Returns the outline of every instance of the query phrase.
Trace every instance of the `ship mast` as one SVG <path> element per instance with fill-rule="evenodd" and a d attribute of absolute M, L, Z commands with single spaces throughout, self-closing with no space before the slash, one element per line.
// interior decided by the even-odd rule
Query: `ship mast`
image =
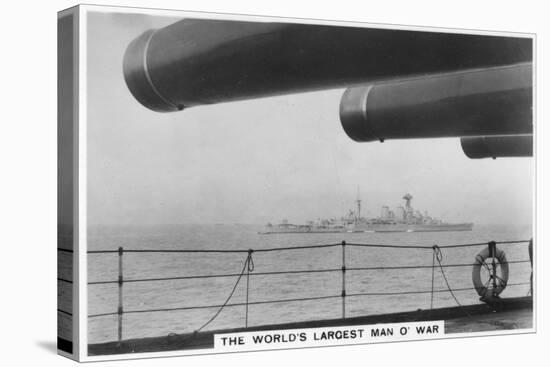
<path fill-rule="evenodd" d="M 357 201 L 356 199 L 357 207 L 357 211 L 356 222 L 360 220 L 361 218 L 361 204 L 360 193 L 359 191 L 360 189 L 358 185 L 357 190 Z"/>
<path fill-rule="evenodd" d="M 412 219 L 413 215 L 413 209 L 411 206 L 411 201 L 413 197 L 413 196 L 408 193 L 404 195 L 402 199 L 403 199 L 406 201 L 405 208 L 405 221 L 408 222 Z"/>
<path fill-rule="evenodd" d="M 408 193 L 404 195 L 403 198 L 406 202 L 406 207 L 407 209 L 411 208 L 411 205 L 410 204 L 413 197 L 413 196 Z"/>

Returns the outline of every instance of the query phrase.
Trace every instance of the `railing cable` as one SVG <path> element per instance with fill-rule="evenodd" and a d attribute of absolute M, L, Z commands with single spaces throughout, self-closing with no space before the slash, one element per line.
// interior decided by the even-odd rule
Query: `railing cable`
<path fill-rule="evenodd" d="M 233 250 L 217 249 L 127 249 L 129 250 L 124 249 L 124 253 L 248 253 L 249 249 L 237 249 Z M 334 243 L 330 244 L 318 244 L 287 247 L 276 247 L 260 249 L 254 249 L 255 252 L 290 251 L 295 250 L 311 249 L 320 248 L 327 248 L 341 246 L 341 243 Z M 347 243 L 348 246 L 365 247 L 387 248 L 406 249 L 426 249 L 431 250 L 434 246 L 424 245 L 396 245 Z M 475 243 L 451 245 L 442 245 L 438 248 L 454 248 L 463 247 L 486 246 L 488 242 L 483 242 L 481 243 Z M 515 244 L 528 243 L 530 240 L 516 240 L 512 241 L 497 241 L 496 244 Z M 118 253 L 118 250 L 89 250 L 88 254 Z M 59 248 L 58 251 L 71 251 Z"/>
<path fill-rule="evenodd" d="M 178 276 L 169 277 L 149 278 L 124 279 L 124 283 L 152 282 L 157 281 L 186 280 L 215 278 L 232 277 L 238 277 L 241 273 L 227 273 L 225 274 L 208 274 L 200 275 Z M 276 271 L 256 272 L 248 274 L 252 276 L 280 275 L 293 274 L 325 273 L 328 272 L 341 272 L 342 268 L 327 268 L 325 269 L 313 269 L 291 270 Z M 401 266 L 386 266 L 364 267 L 346 267 L 346 271 L 364 271 L 387 270 L 420 269 L 431 269 L 435 266 L 429 265 L 403 265 Z M 118 280 L 100 280 L 88 282 L 88 285 L 95 285 L 118 284 Z M 457 263 L 455 264 L 442 264 L 442 268 L 453 267 L 470 267 L 475 265 L 471 263 Z M 503 264 L 510 264 L 529 263 L 529 260 L 511 260 L 501 263 Z"/>
<path fill-rule="evenodd" d="M 150 313 L 159 312 L 186 311 L 191 310 L 227 307 L 236 307 L 245 306 L 246 302 L 241 302 L 239 303 L 228 303 L 224 305 L 215 305 L 193 306 L 154 309 L 134 310 L 125 310 L 124 314 Z M 341 298 L 340 294 L 332 295 L 305 297 L 269 300 L 248 302 L 249 305 L 259 305 L 283 303 L 333 299 Z M 347 294 L 347 297 L 372 296 L 395 296 L 415 294 L 428 294 L 432 292 L 429 288 L 428 290 L 386 292 L 364 292 Z M 93 314 L 87 317 L 92 318 L 117 315 L 117 312 L 108 312 L 107 313 Z M 457 288 L 453 289 L 454 292 L 475 290 L 475 287 L 466 287 L 462 288 Z M 529 282 L 521 282 L 519 283 L 509 283 L 507 287 L 529 285 Z M 433 293 L 442 293 L 449 292 L 448 288 L 444 288 L 440 289 L 435 289 Z"/>

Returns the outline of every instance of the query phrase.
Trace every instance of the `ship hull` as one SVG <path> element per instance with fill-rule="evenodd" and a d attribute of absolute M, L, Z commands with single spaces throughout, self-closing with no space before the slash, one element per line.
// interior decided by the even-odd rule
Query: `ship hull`
<path fill-rule="evenodd" d="M 471 231 L 473 227 L 473 223 L 445 224 L 406 224 L 367 224 L 354 226 L 353 232 L 436 232 L 459 231 Z"/>
<path fill-rule="evenodd" d="M 324 228 L 308 227 L 304 228 L 270 228 L 265 231 L 258 233 L 261 234 L 297 234 L 318 233 L 344 233 L 349 231 L 343 228 Z"/>
<path fill-rule="evenodd" d="M 413 232 L 442 232 L 465 231 L 470 231 L 474 228 L 472 223 L 446 224 L 372 224 L 359 224 L 344 228 L 320 228 L 312 226 L 313 227 L 287 228 L 270 228 L 259 234 L 268 234 L 317 233 L 363 233 L 367 232 L 376 233 Z"/>

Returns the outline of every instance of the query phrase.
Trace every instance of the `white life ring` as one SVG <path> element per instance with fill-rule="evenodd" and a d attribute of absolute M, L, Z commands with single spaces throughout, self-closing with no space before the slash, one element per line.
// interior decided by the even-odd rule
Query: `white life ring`
<path fill-rule="evenodd" d="M 500 250 L 495 247 L 495 258 L 498 262 L 501 268 L 502 275 L 496 279 L 496 288 L 489 288 L 481 282 L 481 268 L 486 264 L 485 260 L 492 257 L 489 248 L 486 248 L 479 253 L 476 257 L 473 265 L 472 276 L 472 280 L 475 288 L 479 296 L 483 297 L 494 297 L 499 295 L 506 287 L 509 275 L 509 268 L 504 251 Z M 489 289 L 492 291 L 489 293 Z"/>

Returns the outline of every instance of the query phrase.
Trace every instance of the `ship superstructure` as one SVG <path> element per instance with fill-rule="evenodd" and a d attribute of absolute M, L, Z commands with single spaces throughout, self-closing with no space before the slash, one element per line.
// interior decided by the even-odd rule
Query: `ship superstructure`
<path fill-rule="evenodd" d="M 356 210 L 349 210 L 346 215 L 338 219 L 334 218 L 328 219 L 320 219 L 299 225 L 289 223 L 286 219 L 277 225 L 267 224 L 265 232 L 260 232 L 263 234 L 280 233 L 328 233 L 351 232 L 424 232 L 447 231 L 470 231 L 473 227 L 473 223 L 447 223 L 439 219 L 430 216 L 426 210 L 423 215 L 420 211 L 414 209 L 411 204 L 413 196 L 407 192 L 402 198 L 405 202 L 404 206 L 399 206 L 392 211 L 389 206 L 384 205 L 381 209 L 380 216 L 373 218 L 366 218 L 361 216 L 361 200 L 358 193 L 356 201 Z"/>

